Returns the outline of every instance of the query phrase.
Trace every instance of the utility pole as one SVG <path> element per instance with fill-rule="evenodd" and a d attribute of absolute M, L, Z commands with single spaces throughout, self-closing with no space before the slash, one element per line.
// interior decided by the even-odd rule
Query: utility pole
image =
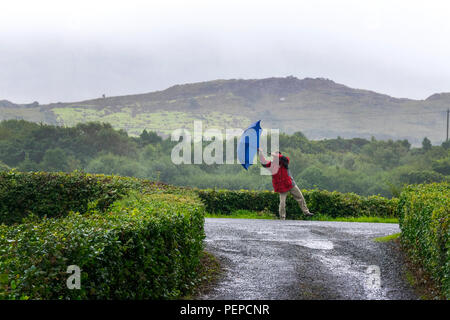
<path fill-rule="evenodd" d="M 448 142 L 449 136 L 449 117 L 450 109 L 447 109 L 447 127 L 446 138 L 446 142 Z"/>

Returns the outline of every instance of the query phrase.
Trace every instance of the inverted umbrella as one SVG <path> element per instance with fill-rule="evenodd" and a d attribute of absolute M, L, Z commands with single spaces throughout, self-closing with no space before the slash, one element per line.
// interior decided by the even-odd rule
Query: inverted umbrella
<path fill-rule="evenodd" d="M 259 147 L 260 140 L 260 136 L 262 131 L 260 124 L 261 120 L 260 120 L 250 125 L 247 129 L 245 129 L 237 146 L 237 152 L 238 160 L 245 169 L 248 170 L 249 166 L 253 164 L 253 160 L 257 151 Z"/>

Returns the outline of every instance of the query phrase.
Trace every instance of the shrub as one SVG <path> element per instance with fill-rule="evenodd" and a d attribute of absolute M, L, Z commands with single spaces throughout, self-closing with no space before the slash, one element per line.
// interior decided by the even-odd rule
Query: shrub
<path fill-rule="evenodd" d="M 433 160 L 432 166 L 433 170 L 443 175 L 450 175 L 450 158 L 449 157 L 442 159 L 434 161 Z"/>
<path fill-rule="evenodd" d="M 77 172 L 69 174 L 63 173 L 32 172 L 27 173 L 12 171 L 0 172 L 0 223 L 11 224 L 21 222 L 23 218 L 31 214 L 41 217 L 57 217 L 65 215 L 71 210 L 82 213 L 86 212 L 89 202 L 96 201 L 96 205 L 99 210 L 104 210 L 112 203 L 126 194 L 131 187 L 138 184 L 137 179 L 126 179 L 115 176 L 93 175 Z"/>
<path fill-rule="evenodd" d="M 396 211 L 397 199 L 388 199 L 377 196 L 364 197 L 351 193 L 346 193 L 332 192 L 320 190 L 301 190 L 304 196 L 310 211 L 334 217 L 359 216 L 368 216 L 391 217 L 396 216 Z M 278 215 L 279 198 L 278 194 L 270 191 L 224 190 L 207 189 L 205 190 L 196 190 L 200 198 L 206 206 L 206 211 L 212 213 L 220 213 L 227 214 L 240 209 L 257 211 L 268 210 Z M 287 218 L 297 219 L 303 217 L 302 212 L 297 202 L 289 195 L 286 201 Z"/>
<path fill-rule="evenodd" d="M 163 299 L 176 298 L 188 293 L 197 280 L 196 272 L 202 249 L 204 213 L 204 206 L 192 191 L 149 181 L 115 176 L 93 175 L 76 172 L 71 174 L 57 173 L 23 173 L 11 171 L 0 174 L 0 216 L 3 222 L 0 226 L 0 299 Z M 66 273 L 68 265 L 78 265 L 81 269 L 81 290 L 69 290 L 65 283 L 70 274 Z"/>
<path fill-rule="evenodd" d="M 64 217 L 56 219 L 30 217 L 22 224 L 12 226 L 0 225 L 0 298 L 13 299 L 160 299 L 177 298 L 189 291 L 195 282 L 204 235 L 203 227 L 204 211 L 203 205 L 191 197 L 174 194 L 161 194 L 157 192 L 145 194 L 135 193 L 111 205 L 107 212 L 101 212 L 97 209 L 90 210 L 83 215 L 72 212 Z M 68 265 L 78 265 L 81 269 L 81 290 L 70 290 L 66 287 L 67 271 Z"/>
<path fill-rule="evenodd" d="M 403 246 L 410 256 L 412 261 L 422 266 L 427 271 L 440 287 L 443 295 L 450 300 L 450 190 L 450 183 L 435 183 L 426 185 L 409 186 L 404 189 L 400 197 L 398 208 L 400 219 L 400 227 L 402 232 L 401 239 Z"/>
<path fill-rule="evenodd" d="M 407 184 L 419 184 L 437 182 L 442 182 L 446 180 L 445 176 L 437 172 L 432 171 L 428 171 L 424 170 L 426 171 L 411 171 L 401 174 L 399 178 L 401 182 L 403 182 Z"/>

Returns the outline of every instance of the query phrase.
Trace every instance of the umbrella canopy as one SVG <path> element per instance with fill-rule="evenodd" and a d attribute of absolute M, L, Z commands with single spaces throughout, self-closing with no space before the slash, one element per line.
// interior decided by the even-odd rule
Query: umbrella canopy
<path fill-rule="evenodd" d="M 253 164 L 253 161 L 259 147 L 260 140 L 260 136 L 262 131 L 260 124 L 261 120 L 260 120 L 250 125 L 247 129 L 245 129 L 237 146 L 237 154 L 239 163 L 248 171 L 249 166 Z"/>

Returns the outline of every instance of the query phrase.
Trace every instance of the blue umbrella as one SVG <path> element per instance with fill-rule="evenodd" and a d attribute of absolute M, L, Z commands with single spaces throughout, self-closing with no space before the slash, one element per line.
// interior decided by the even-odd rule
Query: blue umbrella
<path fill-rule="evenodd" d="M 262 131 L 260 124 L 261 120 L 260 120 L 250 125 L 247 129 L 245 129 L 237 146 L 237 152 L 238 160 L 245 169 L 248 170 L 249 166 L 253 164 L 253 160 L 257 151 L 259 147 L 260 140 L 260 136 Z"/>

